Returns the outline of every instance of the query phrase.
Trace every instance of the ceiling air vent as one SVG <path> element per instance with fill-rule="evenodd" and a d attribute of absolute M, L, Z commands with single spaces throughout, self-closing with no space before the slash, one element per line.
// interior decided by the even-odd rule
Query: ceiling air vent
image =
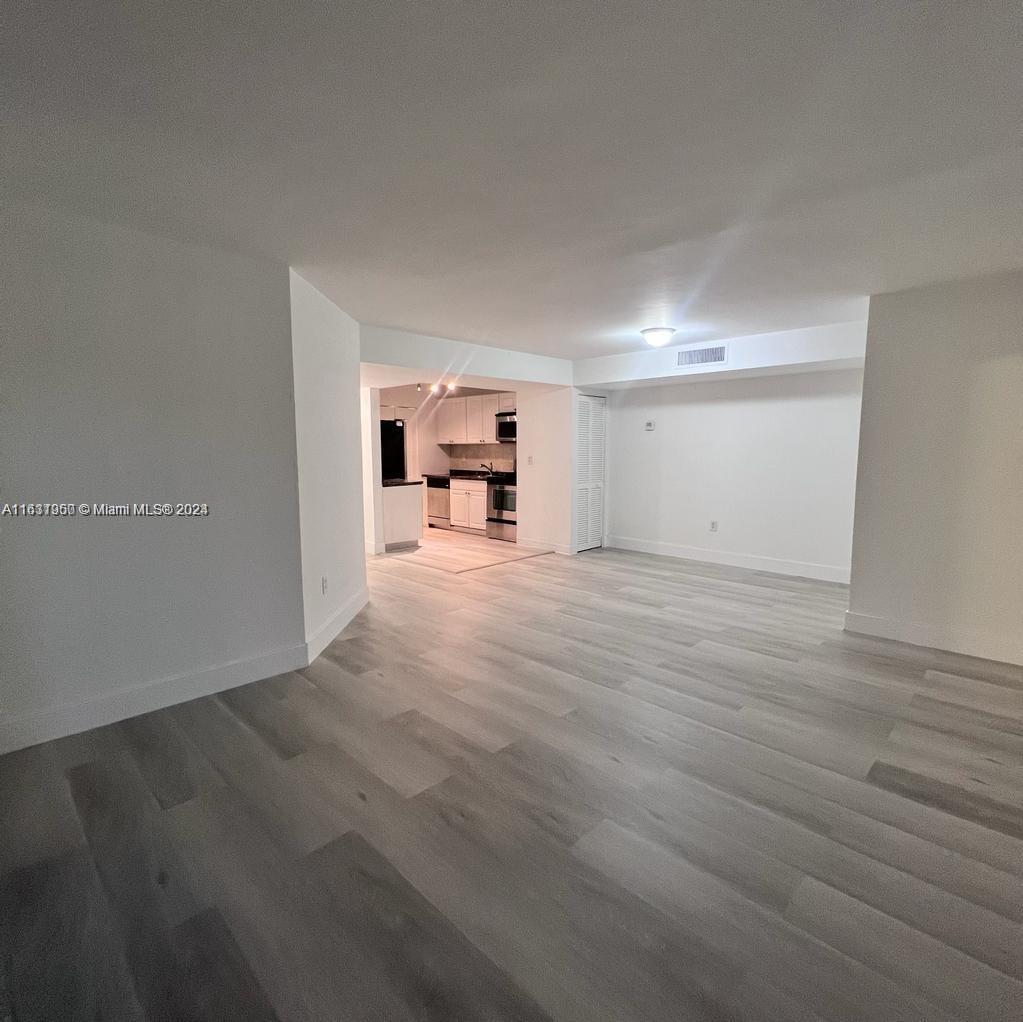
<path fill-rule="evenodd" d="M 677 358 L 676 367 L 681 368 L 726 363 L 726 349 L 724 345 L 682 350 L 677 352 Z"/>

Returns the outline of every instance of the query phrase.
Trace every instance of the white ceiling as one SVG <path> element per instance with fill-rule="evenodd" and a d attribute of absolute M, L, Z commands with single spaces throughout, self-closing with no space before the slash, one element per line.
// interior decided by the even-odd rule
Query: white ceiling
<path fill-rule="evenodd" d="M 862 317 L 868 294 L 1023 264 L 1023 163 L 1021 145 L 1023 5 L 1013 2 L 662 0 L 363 0 L 357 3 L 79 2 L 6 7 L 0 39 L 4 141 L 0 173 L 12 192 L 165 233 L 286 259 L 360 321 L 574 358 L 640 348 L 639 328 L 667 322 L 681 329 L 680 340 L 751 333 Z"/>

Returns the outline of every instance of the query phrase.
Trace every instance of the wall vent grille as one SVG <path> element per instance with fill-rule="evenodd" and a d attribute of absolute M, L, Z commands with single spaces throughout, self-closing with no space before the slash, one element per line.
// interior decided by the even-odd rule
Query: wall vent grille
<path fill-rule="evenodd" d="M 676 367 L 683 368 L 712 364 L 718 364 L 726 362 L 726 348 L 724 345 L 677 351 L 677 358 Z"/>

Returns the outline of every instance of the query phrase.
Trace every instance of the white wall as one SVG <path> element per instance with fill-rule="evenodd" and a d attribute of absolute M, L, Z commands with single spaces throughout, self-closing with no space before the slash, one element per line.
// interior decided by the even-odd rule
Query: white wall
<path fill-rule="evenodd" d="M 372 555 L 383 553 L 385 548 L 383 513 L 383 497 L 381 455 L 380 416 L 380 392 L 378 388 L 360 387 L 360 399 L 362 484 L 365 554 Z"/>
<path fill-rule="evenodd" d="M 6 206 L 0 226 L 0 276 L 2 501 L 141 502 L 206 501 L 209 518 L 0 518 L 3 601 L 0 614 L 0 752 L 299 666 L 305 655 L 287 267 L 26 207 Z"/>
<path fill-rule="evenodd" d="M 515 387 L 517 394 L 517 542 L 523 546 L 539 549 L 552 549 L 562 553 L 571 553 L 572 491 L 572 387 L 553 388 L 520 384 Z"/>
<path fill-rule="evenodd" d="M 359 379 L 359 325 L 292 270 L 290 277 L 291 323 L 300 514 L 303 605 L 308 659 L 314 659 L 368 601 L 363 535 L 362 454 Z M 327 578 L 325 594 L 321 579 Z"/>
<path fill-rule="evenodd" d="M 612 392 L 609 417 L 607 518 L 610 546 L 845 582 L 849 573 L 862 373 L 855 369 L 823 372 L 722 381 L 702 381 Z M 718 532 L 708 530 L 711 520 L 718 521 Z M 647 419 L 655 423 L 654 431 L 644 430 Z"/>
<path fill-rule="evenodd" d="M 871 298 L 865 377 L 850 612 L 846 623 L 848 629 L 1015 663 L 1023 663 L 1023 272 L 913 289 Z"/>
<path fill-rule="evenodd" d="M 361 329 L 362 361 L 379 365 L 400 366 L 442 374 L 447 379 L 465 375 L 568 386 L 572 381 L 572 363 L 568 360 L 463 342 L 391 328 L 363 325 Z"/>

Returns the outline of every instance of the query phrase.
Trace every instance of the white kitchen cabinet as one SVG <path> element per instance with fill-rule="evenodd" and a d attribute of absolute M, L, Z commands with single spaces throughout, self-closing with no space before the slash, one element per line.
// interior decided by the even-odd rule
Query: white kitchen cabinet
<path fill-rule="evenodd" d="M 469 491 L 457 486 L 453 479 L 450 491 L 449 509 L 450 523 L 453 527 L 469 528 Z"/>
<path fill-rule="evenodd" d="M 395 411 L 396 411 L 395 406 L 387 405 L 380 405 L 380 417 L 382 421 L 392 421 L 396 418 Z"/>
<path fill-rule="evenodd" d="M 503 392 L 498 395 L 499 401 L 499 411 L 516 411 L 516 394 L 513 392 Z"/>
<path fill-rule="evenodd" d="M 485 488 L 481 491 L 469 491 L 468 498 L 468 512 L 469 528 L 484 531 L 486 527 L 486 492 Z"/>
<path fill-rule="evenodd" d="M 486 527 L 486 482 L 482 480 L 452 479 L 450 480 L 449 501 L 450 526 L 485 532 Z"/>
<path fill-rule="evenodd" d="M 446 397 L 440 401 L 437 413 L 437 441 L 442 444 L 449 443 L 465 443 L 467 439 L 466 426 L 466 399 Z"/>
<path fill-rule="evenodd" d="M 403 420 L 407 422 L 412 420 L 416 413 L 416 408 L 409 406 L 396 406 L 394 409 L 394 418 Z"/>
<path fill-rule="evenodd" d="M 466 443 L 478 443 L 483 442 L 483 427 L 482 404 L 483 398 L 479 396 L 473 396 L 465 399 L 466 413 Z"/>
<path fill-rule="evenodd" d="M 499 395 L 486 395 L 481 398 L 482 416 L 482 443 L 498 443 L 496 433 L 496 414 L 499 409 Z"/>

